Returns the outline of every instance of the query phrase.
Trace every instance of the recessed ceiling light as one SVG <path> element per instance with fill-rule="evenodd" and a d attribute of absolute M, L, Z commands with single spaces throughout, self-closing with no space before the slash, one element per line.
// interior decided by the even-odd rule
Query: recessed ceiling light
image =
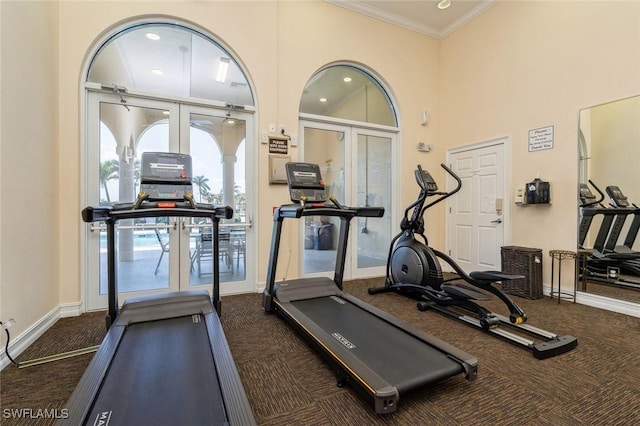
<path fill-rule="evenodd" d="M 220 57 L 219 59 L 219 63 L 216 75 L 216 80 L 217 82 L 224 83 L 226 79 L 230 63 L 230 59 L 226 57 Z"/>
<path fill-rule="evenodd" d="M 323 97 L 324 98 L 320 98 L 319 101 L 325 103 L 323 102 L 327 102 L 327 99 Z"/>
<path fill-rule="evenodd" d="M 146 37 L 152 40 L 156 41 L 160 39 L 160 36 L 158 34 L 149 32 L 150 33 L 146 33 Z"/>
<path fill-rule="evenodd" d="M 151 72 L 157 75 L 163 75 L 163 71 L 159 69 L 152 69 Z"/>
<path fill-rule="evenodd" d="M 342 80 L 345 82 L 347 82 L 347 83 L 352 81 L 352 78 L 350 77 L 346 77 Z"/>
<path fill-rule="evenodd" d="M 437 3 L 437 7 L 442 10 L 446 9 L 451 6 L 451 0 L 441 0 Z"/>

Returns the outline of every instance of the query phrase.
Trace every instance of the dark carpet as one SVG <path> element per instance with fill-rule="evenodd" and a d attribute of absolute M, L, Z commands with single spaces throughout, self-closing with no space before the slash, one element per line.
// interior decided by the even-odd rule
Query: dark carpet
<path fill-rule="evenodd" d="M 252 294 L 224 297 L 222 305 L 222 320 L 226 335 L 258 423 L 264 425 L 622 425 L 640 424 L 640 319 L 563 301 L 559 304 L 547 297 L 535 300 L 513 297 L 528 314 L 530 324 L 556 333 L 576 336 L 579 340 L 578 349 L 547 360 L 537 360 L 528 351 L 434 312 L 418 312 L 413 300 L 395 294 L 367 295 L 367 288 L 383 280 L 353 280 L 344 285 L 348 292 L 476 356 L 479 361 L 478 380 L 469 383 L 462 377 L 455 377 L 402 397 L 397 412 L 383 417 L 378 415 L 350 388 L 337 388 L 334 372 L 283 320 L 262 310 L 260 294 Z M 8 366 L 1 372 L 0 423 L 8 425 L 28 424 L 45 425 L 54 422 L 46 418 L 21 420 L 11 416 L 11 409 L 30 409 L 34 415 L 40 410 L 62 409 L 93 355 L 83 356 L 25 369 Z M 104 334 L 104 313 L 91 313 L 75 318 L 63 318 L 21 355 L 18 360 L 26 360 L 72 349 L 99 344 Z M 504 314 L 501 305 L 491 302 L 489 306 Z"/>

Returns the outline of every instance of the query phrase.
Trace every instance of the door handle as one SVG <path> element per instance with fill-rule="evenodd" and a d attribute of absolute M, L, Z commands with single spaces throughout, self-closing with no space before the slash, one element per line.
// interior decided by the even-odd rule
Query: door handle
<path fill-rule="evenodd" d="M 498 224 L 502 223 L 502 222 L 501 218 L 498 218 L 490 222 L 493 223 Z"/>

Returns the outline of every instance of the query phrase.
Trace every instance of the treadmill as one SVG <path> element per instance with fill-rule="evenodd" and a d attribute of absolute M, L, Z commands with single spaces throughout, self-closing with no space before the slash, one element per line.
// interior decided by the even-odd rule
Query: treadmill
<path fill-rule="evenodd" d="M 612 226 L 605 247 L 607 253 L 614 253 L 617 255 L 627 255 L 630 260 L 636 260 L 640 259 L 640 252 L 632 250 L 633 244 L 640 228 L 640 208 L 633 204 L 631 204 L 618 186 L 607 186 L 605 189 L 610 198 L 612 207 L 619 213 Z M 624 226 L 624 224 L 628 216 L 633 216 L 632 220 L 623 245 L 617 244 Z"/>
<path fill-rule="evenodd" d="M 611 199 L 612 205 L 608 208 L 602 205 L 605 195 L 595 183 L 589 180 L 592 187 L 598 192 L 599 196 L 594 195 L 587 184 L 579 183 L 579 197 L 581 216 L 579 224 L 578 243 L 580 248 L 586 250 L 585 242 L 594 217 L 599 216 L 603 217 L 599 228 L 588 258 L 586 268 L 582 270 L 580 276 L 585 287 L 588 280 L 636 289 L 640 288 L 640 282 L 620 273 L 635 275 L 640 274 L 640 253 L 633 251 L 627 243 L 633 244 L 634 238 L 629 234 L 635 232 L 637 235 L 637 229 L 640 225 L 640 219 L 634 219 L 627 234 L 624 247 L 616 244 L 618 240 L 627 216 L 635 213 L 638 207 L 630 208 L 627 199 L 618 187 L 614 186 L 607 187 L 607 192 Z"/>
<path fill-rule="evenodd" d="M 196 203 L 193 198 L 191 180 L 191 158 L 187 155 L 168 153 L 143 153 L 141 189 L 136 202 L 86 208 L 81 212 L 84 222 L 105 222 L 107 231 L 108 299 L 107 334 L 72 395 L 67 403 L 68 417 L 58 423 L 66 425 L 153 424 L 196 425 L 252 425 L 256 423 L 220 323 L 219 265 L 213 261 L 213 299 L 206 290 L 177 292 L 126 299 L 119 311 L 117 277 L 116 224 L 119 220 L 155 217 L 194 217 L 212 219 L 214 260 L 218 258 L 219 219 L 232 218 L 233 208 Z"/>
<path fill-rule="evenodd" d="M 285 165 L 292 204 L 282 205 L 275 209 L 270 256 L 262 307 L 268 312 L 276 312 L 286 320 L 322 354 L 337 372 L 338 386 L 351 385 L 380 415 L 395 412 L 401 396 L 410 391 L 460 374 L 470 381 L 477 377 L 477 359 L 453 346 L 343 291 L 343 276 L 350 222 L 353 217 L 382 217 L 385 209 L 378 207 L 344 207 L 333 197 L 326 201 L 319 165 L 293 162 Z M 284 218 L 298 219 L 304 216 L 329 216 L 338 218 L 340 222 L 334 278 L 320 277 L 296 279 L 275 282 L 279 248 Z"/>

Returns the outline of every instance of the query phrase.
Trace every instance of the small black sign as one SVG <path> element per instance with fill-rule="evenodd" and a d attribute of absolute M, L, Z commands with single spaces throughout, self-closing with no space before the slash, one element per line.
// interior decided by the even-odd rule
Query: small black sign
<path fill-rule="evenodd" d="M 281 138 L 269 137 L 269 153 L 274 154 L 288 154 L 288 138 Z"/>

